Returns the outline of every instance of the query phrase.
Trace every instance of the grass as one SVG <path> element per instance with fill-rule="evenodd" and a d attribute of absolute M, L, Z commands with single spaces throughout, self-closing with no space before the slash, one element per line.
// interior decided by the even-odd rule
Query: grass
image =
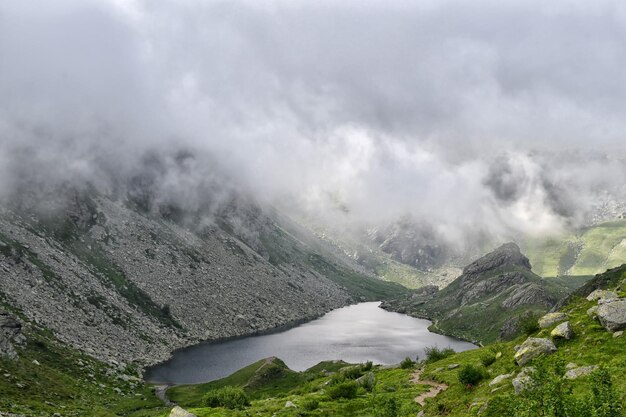
<path fill-rule="evenodd" d="M 160 401 L 154 396 L 150 388 L 137 379 L 126 382 L 117 378 L 111 367 L 85 355 L 64 346 L 43 330 L 27 330 L 28 343 L 25 348 L 18 348 L 19 361 L 0 360 L 0 411 L 32 416 L 49 415 L 58 412 L 64 415 L 85 415 L 105 417 L 123 415 L 136 417 L 145 416 L 157 416 L 163 413 Z M 131 376 L 136 373 L 131 369 L 125 369 L 124 373 Z M 119 389 L 120 393 L 116 392 L 115 388 Z"/>
<path fill-rule="evenodd" d="M 373 366 L 367 372 L 372 372 L 375 378 L 375 383 L 370 392 L 361 387 L 357 383 L 342 375 L 350 375 L 355 367 L 366 370 L 370 365 L 350 365 L 343 362 L 323 362 L 301 373 L 296 372 L 283 368 L 286 372 L 274 374 L 258 386 L 254 383 L 258 378 L 258 372 L 268 361 L 262 360 L 242 369 L 227 378 L 206 384 L 180 386 L 172 388 L 168 391 L 168 396 L 185 408 L 199 417 L 214 416 L 226 417 L 259 415 L 294 416 L 364 416 L 383 415 L 382 411 L 392 401 L 402 413 L 397 415 L 414 415 L 421 409 L 414 401 L 415 397 L 428 388 L 410 382 L 413 369 L 389 368 Z M 208 391 L 221 389 L 226 386 L 242 387 L 252 400 L 250 406 L 242 410 L 235 410 L 218 407 L 213 409 L 202 405 L 202 399 Z M 282 369 L 282 360 L 273 359 Z M 285 407 L 289 400 L 296 407 Z"/>

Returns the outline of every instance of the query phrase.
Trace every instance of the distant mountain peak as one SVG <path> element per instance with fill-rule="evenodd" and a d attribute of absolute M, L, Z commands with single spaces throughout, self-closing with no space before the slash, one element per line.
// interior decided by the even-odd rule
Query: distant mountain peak
<path fill-rule="evenodd" d="M 464 268 L 463 273 L 464 276 L 470 276 L 478 274 L 501 267 L 512 267 L 516 266 L 531 270 L 531 265 L 529 260 L 526 256 L 522 254 L 518 245 L 512 242 L 509 242 L 502 245 L 496 249 L 473 262 Z"/>

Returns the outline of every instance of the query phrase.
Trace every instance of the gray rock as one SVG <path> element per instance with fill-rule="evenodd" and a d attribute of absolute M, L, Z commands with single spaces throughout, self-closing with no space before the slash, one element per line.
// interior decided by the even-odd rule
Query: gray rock
<path fill-rule="evenodd" d="M 569 363 L 565 366 L 566 370 L 568 370 L 573 369 L 578 367 L 579 366 L 575 363 L 571 362 Z"/>
<path fill-rule="evenodd" d="M 540 328 L 547 328 L 553 325 L 568 319 L 568 315 L 564 313 L 560 312 L 556 312 L 554 313 L 549 313 L 540 318 L 538 321 Z"/>
<path fill-rule="evenodd" d="M 611 298 L 602 298 L 598 300 L 598 305 L 601 305 L 624 300 L 617 297 L 613 297 Z"/>
<path fill-rule="evenodd" d="M 0 359 L 3 358 L 11 360 L 18 360 L 18 354 L 14 346 L 24 344 L 25 338 L 21 332 L 21 324 L 7 312 L 0 310 Z"/>
<path fill-rule="evenodd" d="M 449 364 L 447 367 L 448 370 L 452 370 L 457 368 L 461 365 L 457 363 L 453 363 L 455 364 Z"/>
<path fill-rule="evenodd" d="M 588 301 L 593 301 L 598 300 L 602 298 L 618 298 L 617 294 L 611 291 L 598 289 L 592 292 L 586 297 Z"/>
<path fill-rule="evenodd" d="M 171 411 L 169 415 L 169 417 L 196 417 L 196 415 L 191 413 L 179 406 L 175 406 Z"/>
<path fill-rule="evenodd" d="M 533 359 L 541 355 L 546 355 L 554 353 L 557 349 L 553 342 L 549 339 L 529 337 L 520 347 L 520 349 L 515 353 L 514 359 L 519 366 L 523 366 Z"/>
<path fill-rule="evenodd" d="M 624 332 L 624 331 L 621 330 L 613 333 L 613 338 L 617 338 L 622 336 Z"/>
<path fill-rule="evenodd" d="M 560 324 L 554 328 L 551 332 L 551 336 L 554 338 L 562 338 L 568 340 L 572 338 L 574 334 L 574 333 L 569 321 Z"/>
<path fill-rule="evenodd" d="M 532 375 L 535 370 L 533 367 L 524 367 L 512 381 L 512 386 L 513 384 L 515 394 L 518 395 L 526 389 L 528 389 L 533 383 L 532 379 Z"/>
<path fill-rule="evenodd" d="M 374 386 L 376 382 L 376 378 L 373 372 L 368 372 L 368 373 L 360 377 L 356 380 L 357 384 L 364 387 L 372 387 Z"/>
<path fill-rule="evenodd" d="M 594 372 L 597 368 L 596 364 L 592 366 L 586 366 L 570 369 L 565 373 L 564 378 L 572 380 L 580 377 L 589 375 Z"/>
<path fill-rule="evenodd" d="M 291 401 L 286 401 L 285 406 L 285 408 L 296 408 L 296 405 Z"/>
<path fill-rule="evenodd" d="M 626 299 L 598 306 L 597 315 L 600 322 L 608 331 L 614 332 L 626 329 Z"/>
<path fill-rule="evenodd" d="M 597 316 L 597 312 L 598 306 L 596 305 L 597 306 L 593 306 L 586 311 L 588 312 L 586 312 L 588 316 L 594 318 Z"/>
<path fill-rule="evenodd" d="M 507 379 L 511 378 L 513 375 L 514 374 L 503 374 L 494 378 L 489 384 L 489 386 L 492 386 L 497 385 L 506 380 Z"/>

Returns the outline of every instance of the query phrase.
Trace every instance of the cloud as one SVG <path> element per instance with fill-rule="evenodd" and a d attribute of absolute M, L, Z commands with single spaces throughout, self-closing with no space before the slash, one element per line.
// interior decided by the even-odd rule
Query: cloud
<path fill-rule="evenodd" d="M 68 183 L 92 182 L 107 190 L 118 177 L 136 177 L 150 155 L 161 155 L 164 171 L 156 177 L 160 199 L 184 201 L 197 208 L 224 181 L 266 203 L 314 214 L 328 223 L 385 224 L 405 215 L 431 223 L 451 241 L 478 230 L 496 236 L 525 232 L 540 233 L 583 223 L 600 197 L 623 198 L 626 84 L 625 5 L 618 1 L 446 1 L 268 1 L 89 1 L 29 2 L 6 0 L 0 6 L 0 193 L 9 194 L 27 178 L 35 182 Z M 182 152 L 194 155 L 181 164 L 177 157 Z"/>

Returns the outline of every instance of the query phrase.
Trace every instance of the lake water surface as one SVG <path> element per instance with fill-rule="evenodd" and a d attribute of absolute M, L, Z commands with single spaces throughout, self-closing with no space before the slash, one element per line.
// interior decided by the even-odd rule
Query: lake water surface
<path fill-rule="evenodd" d="M 424 348 L 431 346 L 450 347 L 459 352 L 475 348 L 473 344 L 427 331 L 429 321 L 391 312 L 378 308 L 379 302 L 366 302 L 334 310 L 319 318 L 282 332 L 258 336 L 253 336 L 216 343 L 204 343 L 175 352 L 170 360 L 147 370 L 145 377 L 148 382 L 177 384 L 198 383 L 222 378 L 241 368 L 266 357 L 275 356 L 281 359 L 293 370 L 302 371 L 324 360 L 340 359 L 354 364 L 370 360 L 377 364 L 396 364 L 406 357 L 424 357 Z"/>

